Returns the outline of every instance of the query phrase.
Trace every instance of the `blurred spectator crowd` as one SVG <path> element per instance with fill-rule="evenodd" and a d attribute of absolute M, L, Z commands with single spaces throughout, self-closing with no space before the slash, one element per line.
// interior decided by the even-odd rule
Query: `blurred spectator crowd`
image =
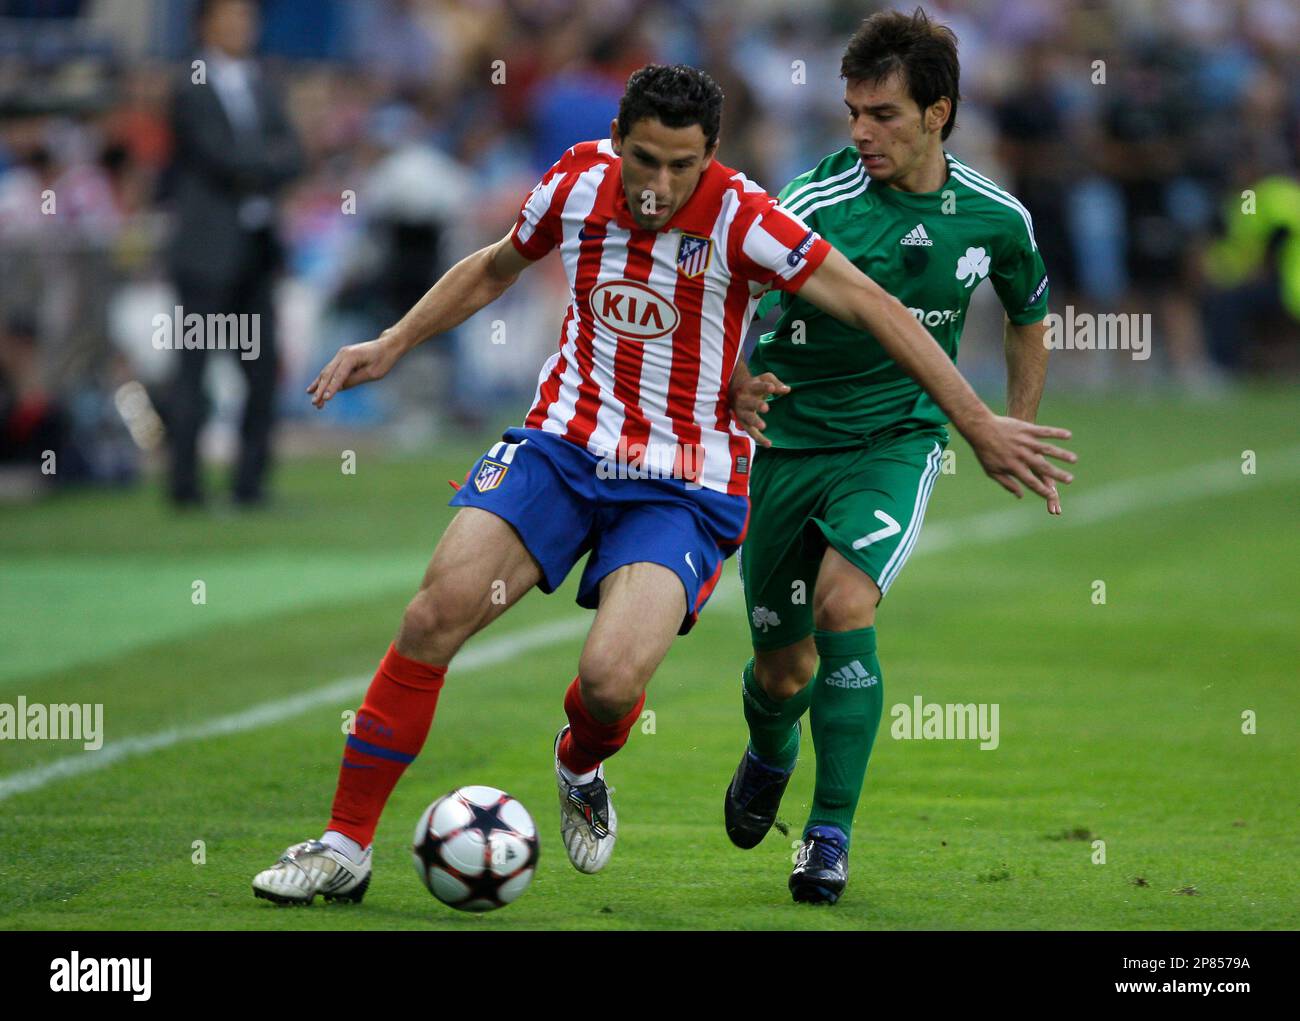
<path fill-rule="evenodd" d="M 277 83 L 302 149 L 302 172 L 280 196 L 285 273 L 277 288 L 280 408 L 289 423 L 308 420 L 303 388 L 338 345 L 370 338 L 397 319 L 451 262 L 505 233 L 537 176 L 574 141 L 606 136 L 627 74 L 647 62 L 686 62 L 708 69 L 726 92 L 720 157 L 773 191 L 847 141 L 838 70 L 843 45 L 861 19 L 884 4 L 830 0 L 266 0 L 261 5 L 260 68 Z M 1300 363 L 1300 3 L 1284 0 L 946 0 L 922 5 L 959 37 L 963 100 L 949 149 L 1015 193 L 1030 209 L 1052 279 L 1052 307 L 1153 313 L 1155 358 L 1058 358 L 1048 386 L 1161 386 L 1211 392 L 1235 375 L 1294 373 Z M 62 479 L 129 480 L 161 432 L 152 410 L 170 373 L 168 354 L 150 343 L 152 317 L 176 302 L 161 262 L 173 228 L 173 96 L 192 71 L 194 4 L 181 0 L 0 0 L 0 460 L 34 463 L 44 449 L 63 450 Z M 450 336 L 428 344 L 387 383 L 345 394 L 328 412 L 331 425 L 379 425 L 414 447 L 447 428 L 510 424 L 521 415 L 541 361 L 553 347 L 566 294 L 557 265 L 546 266 Z M 1000 315 L 988 302 L 963 339 L 963 368 L 979 380 L 999 377 Z M 242 385 L 232 360 L 215 380 L 218 448 L 234 429 L 226 400 Z"/>

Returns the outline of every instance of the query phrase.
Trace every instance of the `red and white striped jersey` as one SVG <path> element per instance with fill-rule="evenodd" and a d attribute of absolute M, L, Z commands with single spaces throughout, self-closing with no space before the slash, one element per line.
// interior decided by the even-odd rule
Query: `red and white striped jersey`
<path fill-rule="evenodd" d="M 688 478 L 709 490 L 746 495 L 753 440 L 733 421 L 728 396 L 729 382 L 759 296 L 772 287 L 796 292 L 829 252 L 830 245 L 744 175 L 713 161 L 702 175 L 693 194 L 662 229 L 642 230 L 632 219 L 621 182 L 620 161 L 608 140 L 577 144 L 554 165 L 526 198 L 511 237 L 520 254 L 534 260 L 559 247 L 572 293 L 556 351 L 542 367 L 535 399 L 524 425 L 561 435 L 599 457 L 631 458 L 653 473 Z"/>

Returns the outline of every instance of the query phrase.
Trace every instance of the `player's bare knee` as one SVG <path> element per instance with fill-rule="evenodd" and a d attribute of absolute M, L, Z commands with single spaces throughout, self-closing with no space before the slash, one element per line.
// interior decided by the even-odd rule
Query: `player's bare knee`
<path fill-rule="evenodd" d="M 776 701 L 785 701 L 797 695 L 809 682 L 812 676 L 812 669 L 806 672 L 790 673 L 781 674 L 775 681 L 763 685 L 765 692 Z"/>
<path fill-rule="evenodd" d="M 439 591 L 435 585 L 421 590 L 408 604 L 403 616 L 398 646 L 429 650 L 433 648 L 445 650 L 447 658 L 476 630 L 472 615 L 453 597 Z"/>
<path fill-rule="evenodd" d="M 605 722 L 621 719 L 634 708 L 644 689 L 647 677 L 634 657 L 621 657 L 613 650 L 584 650 L 579 666 L 579 685 L 584 705 L 593 716 Z"/>
<path fill-rule="evenodd" d="M 827 631 L 849 631 L 874 626 L 878 598 L 874 584 L 864 577 L 866 584 L 829 584 L 823 588 L 820 584 L 814 596 L 813 616 L 816 629 Z"/>
<path fill-rule="evenodd" d="M 436 633 L 440 622 L 440 611 L 435 600 L 429 595 L 428 590 L 421 590 L 409 602 L 403 614 L 401 625 L 402 636 L 421 643 Z"/>
<path fill-rule="evenodd" d="M 592 716 L 604 723 L 611 723 L 622 719 L 630 713 L 636 705 L 640 697 L 640 692 L 635 689 L 606 684 L 587 684 L 583 682 L 580 686 L 584 706 Z"/>
<path fill-rule="evenodd" d="M 776 654 L 757 653 L 755 657 L 755 678 L 766 694 L 777 701 L 784 701 L 796 695 L 808 684 L 816 669 L 817 659 L 815 648 L 811 643 L 802 643 L 798 646 L 781 650 Z"/>

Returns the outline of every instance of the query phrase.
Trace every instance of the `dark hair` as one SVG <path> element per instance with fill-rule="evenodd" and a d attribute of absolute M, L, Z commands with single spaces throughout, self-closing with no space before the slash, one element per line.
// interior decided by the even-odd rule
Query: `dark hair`
<path fill-rule="evenodd" d="M 951 102 L 951 111 L 941 131 L 941 138 L 946 141 L 955 125 L 959 98 L 959 65 L 956 36 L 948 27 L 931 21 L 919 6 L 912 15 L 891 11 L 879 12 L 864 20 L 849 42 L 841 62 L 841 77 L 849 81 L 881 82 L 895 72 L 900 72 L 909 94 L 923 111 L 945 95 Z"/>
<path fill-rule="evenodd" d="M 619 103 L 618 126 L 620 134 L 626 136 L 634 124 L 645 118 L 656 118 L 668 128 L 681 128 L 698 123 L 706 138 L 706 149 L 712 148 L 718 140 L 723 96 L 722 90 L 710 76 L 701 70 L 682 64 L 670 66 L 652 64 L 638 69 L 628 79 L 625 92 Z"/>
<path fill-rule="evenodd" d="M 236 2 L 236 0 L 197 0 L 193 15 L 192 24 L 200 27 L 213 12 L 227 2 Z M 251 0 L 254 10 L 260 14 L 260 3 L 256 0 Z"/>

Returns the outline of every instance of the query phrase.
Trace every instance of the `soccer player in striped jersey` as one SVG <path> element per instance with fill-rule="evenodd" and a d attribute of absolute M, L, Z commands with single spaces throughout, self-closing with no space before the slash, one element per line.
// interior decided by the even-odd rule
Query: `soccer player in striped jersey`
<path fill-rule="evenodd" d="M 597 611 L 563 702 L 567 719 L 553 748 L 563 842 L 575 868 L 596 873 L 610 860 L 618 826 L 602 764 L 622 747 L 643 706 L 646 685 L 676 635 L 690 629 L 747 526 L 753 445 L 732 409 L 755 413 L 771 379 L 732 384 L 743 336 L 763 290 L 797 292 L 880 339 L 886 350 L 922 383 L 974 445 L 988 470 L 1016 476 L 1041 492 L 1064 471 L 1043 461 L 1048 439 L 1069 434 L 992 415 L 958 374 L 948 357 L 907 311 L 753 182 L 715 159 L 723 95 L 711 78 L 693 68 L 651 66 L 632 74 L 609 140 L 581 143 L 565 153 L 526 197 L 515 226 L 504 238 L 459 262 L 394 326 L 372 341 L 341 348 L 308 390 L 318 408 L 340 391 L 384 376 L 404 353 L 430 336 L 451 329 L 503 293 L 526 267 L 558 249 L 572 294 L 556 351 L 542 368 L 531 410 L 475 463 L 451 503 L 458 508 L 372 682 L 345 745 L 330 821 L 322 838 L 295 845 L 253 880 L 255 894 L 278 902 L 309 903 L 316 894 L 360 901 L 369 882 L 372 834 L 394 784 L 424 743 L 449 664 L 463 643 L 534 588 L 551 593 L 585 555 L 577 602 Z"/>
<path fill-rule="evenodd" d="M 772 296 L 782 312 L 774 330 L 760 338 L 750 362 L 753 372 L 775 374 L 789 388 L 772 397 L 752 481 L 753 517 L 740 556 L 754 655 L 743 671 L 743 707 L 751 738 L 725 795 L 726 828 L 734 844 L 755 847 L 771 826 L 798 755 L 801 715 L 809 710 L 817 763 L 813 801 L 789 883 L 795 901 L 835 903 L 844 888 L 853 819 L 883 707 L 882 673 L 876 650 L 875 609 L 913 552 L 947 441 L 946 414 L 873 331 L 826 312 L 805 291 Z M 955 37 L 918 10 L 913 16 L 884 11 L 867 19 L 848 44 L 842 66 L 852 142 L 788 184 L 779 201 L 899 300 L 954 361 L 973 290 L 989 278 L 1006 312 L 1007 413 L 1032 422 L 1043 390 L 1047 356 L 1043 338 L 1049 287 L 1029 214 L 1017 199 L 943 150 L 956 118 L 959 68 Z M 1047 494 L 1048 511 L 1061 513 L 1055 490 Z M 993 476 L 1015 492 L 1017 482 L 994 470 Z"/>

